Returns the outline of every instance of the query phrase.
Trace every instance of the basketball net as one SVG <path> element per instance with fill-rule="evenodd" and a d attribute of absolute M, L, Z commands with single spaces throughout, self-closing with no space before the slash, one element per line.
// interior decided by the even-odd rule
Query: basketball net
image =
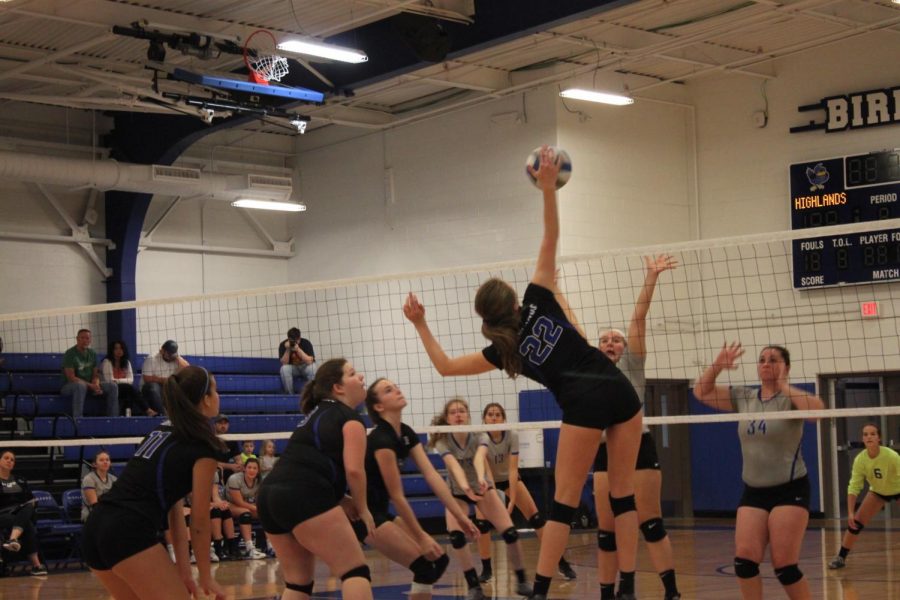
<path fill-rule="evenodd" d="M 272 51 L 276 46 L 275 36 L 270 31 L 260 29 L 253 32 L 246 40 L 243 50 L 243 58 L 248 70 L 248 80 L 253 83 L 267 86 L 271 80 L 278 81 L 289 72 L 288 62 L 286 58 L 264 50 L 256 50 L 250 47 L 250 43 L 254 36 L 262 33 L 269 37 L 272 43 Z"/>

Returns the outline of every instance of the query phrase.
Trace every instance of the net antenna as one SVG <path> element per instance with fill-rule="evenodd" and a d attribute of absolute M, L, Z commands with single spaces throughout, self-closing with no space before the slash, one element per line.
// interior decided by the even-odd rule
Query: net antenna
<path fill-rule="evenodd" d="M 248 80 L 253 83 L 267 86 L 271 80 L 279 81 L 289 72 L 289 68 L 287 59 L 274 53 L 277 43 L 275 37 L 269 30 L 260 29 L 253 32 L 246 40 L 243 47 L 243 58 L 248 70 Z M 251 40 L 259 34 L 263 34 L 260 38 L 265 39 L 267 35 L 271 40 L 271 53 L 269 45 L 264 45 L 258 50 L 250 46 Z"/>

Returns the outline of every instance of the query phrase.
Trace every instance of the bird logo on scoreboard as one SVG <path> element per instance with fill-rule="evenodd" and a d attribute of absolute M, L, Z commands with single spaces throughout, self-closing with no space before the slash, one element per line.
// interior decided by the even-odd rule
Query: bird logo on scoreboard
<path fill-rule="evenodd" d="M 811 168 L 807 167 L 806 171 L 806 175 L 809 182 L 811 184 L 810 191 L 824 190 L 824 184 L 830 179 L 830 175 L 824 164 L 820 162 Z"/>

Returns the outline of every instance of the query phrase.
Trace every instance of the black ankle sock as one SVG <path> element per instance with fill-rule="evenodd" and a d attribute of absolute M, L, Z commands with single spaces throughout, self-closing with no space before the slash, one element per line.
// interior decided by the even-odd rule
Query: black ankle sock
<path fill-rule="evenodd" d="M 850 551 L 851 550 L 843 546 L 841 546 L 839 553 L 839 557 L 846 559 L 846 558 Z"/>
<path fill-rule="evenodd" d="M 678 591 L 676 583 L 676 577 L 674 569 L 670 569 L 659 574 L 661 580 L 664 586 L 665 590 L 667 596 L 674 596 L 678 594 Z"/>
<path fill-rule="evenodd" d="M 619 594 L 634 594 L 634 583 L 635 571 L 629 572 L 620 571 L 619 586 Z"/>
<path fill-rule="evenodd" d="M 480 586 L 480 585 L 476 571 L 474 568 L 464 571 L 464 575 L 469 589 L 475 588 Z"/>
<path fill-rule="evenodd" d="M 533 594 L 536 595 L 543 594 L 545 597 L 548 593 L 552 577 L 546 577 L 536 573 L 533 588 Z"/>
<path fill-rule="evenodd" d="M 492 561 L 491 557 L 486 559 L 481 559 L 483 572 L 492 573 Z"/>
<path fill-rule="evenodd" d="M 564 557 L 561 557 L 558 563 L 559 568 L 564 568 L 569 566 L 569 564 Z"/>
<path fill-rule="evenodd" d="M 525 583 L 526 581 L 526 574 L 525 569 L 516 569 L 515 572 L 516 579 L 518 583 Z"/>
<path fill-rule="evenodd" d="M 602 583 L 601 582 L 600 587 L 601 596 L 600 594 L 600 600 L 615 600 L 615 583 L 610 583 L 606 584 Z"/>

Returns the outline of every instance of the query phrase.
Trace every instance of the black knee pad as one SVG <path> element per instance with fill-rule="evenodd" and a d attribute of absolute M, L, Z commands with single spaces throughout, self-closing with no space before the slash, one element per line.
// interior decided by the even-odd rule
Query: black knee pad
<path fill-rule="evenodd" d="M 779 581 L 783 586 L 788 586 L 798 582 L 803 578 L 803 572 L 799 569 L 797 564 L 793 564 L 782 567 L 773 569 Z"/>
<path fill-rule="evenodd" d="M 248 525 L 252 523 L 252 518 L 250 512 L 246 512 L 241 514 L 238 518 L 238 523 L 244 525 Z"/>
<path fill-rule="evenodd" d="M 460 549 L 466 547 L 467 543 L 466 537 L 463 532 L 458 530 L 454 530 L 449 532 L 449 536 L 451 543 L 452 547 L 456 549 Z"/>
<path fill-rule="evenodd" d="M 664 527 L 663 519 L 659 518 L 652 518 L 640 524 L 640 529 L 646 542 L 651 543 L 660 541 L 666 537 L 667 533 Z"/>
<path fill-rule="evenodd" d="M 635 498 L 633 494 L 619 498 L 615 498 L 610 494 L 609 499 L 611 508 L 613 513 L 616 517 L 631 511 L 636 511 Z"/>
<path fill-rule="evenodd" d="M 617 550 L 615 532 L 606 530 L 598 529 L 597 536 L 598 547 L 601 551 L 610 552 L 616 552 Z"/>
<path fill-rule="evenodd" d="M 314 581 L 311 581 L 307 584 L 302 585 L 290 583 L 285 580 L 285 585 L 286 589 L 292 590 L 310 595 L 312 594 L 313 586 Z"/>
<path fill-rule="evenodd" d="M 549 520 L 561 523 L 567 526 L 571 526 L 572 520 L 577 509 L 577 507 L 570 506 L 562 504 L 554 500 L 552 504 Z"/>
<path fill-rule="evenodd" d="M 442 554 L 438 559 L 434 561 L 435 582 L 441 578 L 448 567 L 450 562 L 450 557 L 446 554 Z"/>
<path fill-rule="evenodd" d="M 739 578 L 746 579 L 752 578 L 759 575 L 759 563 L 751 560 L 739 557 L 735 557 L 734 562 L 735 575 Z"/>
<path fill-rule="evenodd" d="M 434 563 L 423 556 L 419 556 L 409 567 L 413 574 L 413 582 L 426 585 L 432 585 L 439 579 L 440 575 L 436 573 L 436 568 Z"/>
<path fill-rule="evenodd" d="M 481 533 L 484 534 L 489 533 L 493 529 L 493 525 L 488 520 L 484 519 L 479 519 L 475 518 L 473 522 Z"/>
<path fill-rule="evenodd" d="M 341 581 L 345 581 L 352 578 L 363 578 L 371 582 L 371 577 L 370 570 L 368 565 L 363 565 L 348 571 L 340 576 Z"/>
<path fill-rule="evenodd" d="M 858 524 L 856 528 L 854 528 L 848 525 L 848 532 L 849 532 L 854 535 L 859 535 L 864 528 L 865 526 L 857 521 Z"/>
<path fill-rule="evenodd" d="M 357 539 L 362 544 L 368 535 L 368 530 L 365 523 L 361 519 L 356 521 L 351 521 L 351 526 Z"/>
<path fill-rule="evenodd" d="M 546 520 L 540 512 L 538 512 L 528 519 L 529 525 L 535 530 L 543 528 L 546 523 Z"/>
<path fill-rule="evenodd" d="M 518 532 L 515 527 L 511 527 L 502 532 L 502 536 L 506 544 L 510 544 L 514 543 L 519 540 L 519 536 Z"/>

